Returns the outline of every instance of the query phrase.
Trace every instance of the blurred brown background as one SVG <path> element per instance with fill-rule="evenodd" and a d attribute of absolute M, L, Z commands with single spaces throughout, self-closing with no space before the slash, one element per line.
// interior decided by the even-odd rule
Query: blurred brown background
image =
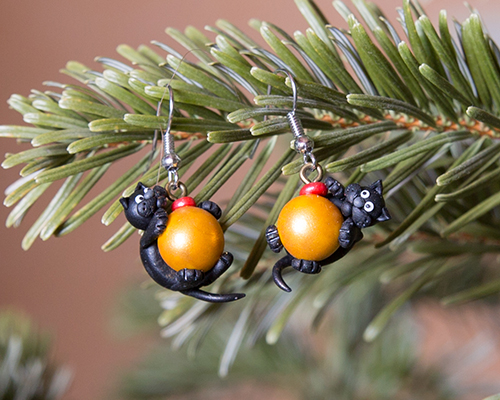
<path fill-rule="evenodd" d="M 0 205 L 1 254 L 0 259 L 0 307 L 10 306 L 25 311 L 42 327 L 55 333 L 56 358 L 74 369 L 75 377 L 68 399 L 94 399 L 107 397 L 119 370 L 131 364 L 147 345 L 143 340 L 118 340 L 110 322 L 117 296 L 126 283 L 140 282 L 144 275 L 138 259 L 137 243 L 132 241 L 111 253 L 103 253 L 99 248 L 115 231 L 115 227 L 104 227 L 96 217 L 71 235 L 45 242 L 37 241 L 28 252 L 22 251 L 20 243 L 26 231 L 35 218 L 35 213 L 30 213 L 20 228 L 7 230 L 3 224 L 10 210 Z M 10 110 L 5 102 L 12 93 L 28 95 L 31 88 L 43 90 L 42 82 L 46 80 L 71 82 L 57 72 L 69 60 L 77 60 L 97 69 L 101 68 L 93 62 L 95 56 L 120 57 L 115 54 L 116 45 L 125 43 L 135 47 L 154 39 L 173 44 L 163 30 L 168 26 L 181 29 L 190 24 L 200 29 L 220 18 L 227 19 L 258 38 L 246 24 L 251 17 L 273 22 L 290 33 L 298 29 L 304 31 L 307 25 L 291 0 L 222 0 L 212 1 L 190 0 L 177 1 L 171 0 L 84 0 L 78 1 L 56 0 L 2 0 L 0 16 L 0 124 L 23 124 L 18 112 Z M 445 8 L 460 21 L 470 14 L 460 0 L 420 1 L 435 22 L 440 8 Z M 495 31 L 500 5 L 494 0 L 479 0 L 471 3 L 481 11 L 492 36 L 498 40 L 500 35 Z M 332 24 L 342 27 L 346 26 L 332 7 L 330 0 L 316 0 Z M 19 169 L 0 171 L 0 187 L 2 191 L 16 179 Z M 396 17 L 395 7 L 402 5 L 399 0 L 377 1 L 393 22 Z M 18 150 L 18 145 L 12 140 L 0 139 L 0 153 Z"/>

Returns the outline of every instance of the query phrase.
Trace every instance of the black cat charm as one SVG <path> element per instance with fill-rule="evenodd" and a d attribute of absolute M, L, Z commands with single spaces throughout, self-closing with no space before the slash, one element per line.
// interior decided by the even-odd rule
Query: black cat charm
<path fill-rule="evenodd" d="M 234 257 L 228 252 L 223 252 L 224 242 L 222 229 L 217 221 L 220 217 L 221 211 L 218 205 L 210 201 L 204 201 L 197 206 L 191 197 L 183 197 L 172 203 L 172 212 L 168 215 L 165 208 L 167 201 L 167 192 L 163 187 L 157 186 L 149 188 L 139 182 L 134 192 L 130 197 L 120 199 L 127 219 L 134 227 L 144 231 L 140 241 L 140 256 L 145 269 L 154 281 L 164 287 L 207 302 L 220 303 L 238 300 L 245 296 L 241 293 L 225 294 L 217 294 L 204 291 L 199 288 L 211 284 L 231 266 Z"/>
<path fill-rule="evenodd" d="M 273 268 L 273 278 L 278 287 L 290 293 L 291 289 L 284 281 L 282 275 L 282 270 L 290 266 L 301 272 L 309 274 L 318 274 L 321 270 L 322 266 L 330 264 L 338 260 L 347 254 L 355 244 L 363 238 L 362 229 L 390 219 L 390 215 L 384 203 L 382 182 L 378 180 L 369 186 L 364 187 L 356 183 L 345 187 L 335 179 L 329 177 L 323 182 L 314 182 L 306 184 L 300 191 L 300 195 L 285 205 L 278 218 L 276 225 L 272 225 L 267 228 L 266 237 L 268 244 L 272 251 L 278 253 L 284 248 L 288 254 L 276 262 Z"/>

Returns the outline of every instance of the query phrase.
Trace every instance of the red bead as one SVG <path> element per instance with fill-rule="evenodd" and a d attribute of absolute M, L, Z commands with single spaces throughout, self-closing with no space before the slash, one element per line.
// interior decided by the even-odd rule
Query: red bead
<path fill-rule="evenodd" d="M 300 195 L 308 195 L 313 194 L 321 196 L 326 196 L 328 192 L 328 190 L 326 186 L 323 182 L 312 182 L 303 186 L 301 190 L 300 191 Z"/>
<path fill-rule="evenodd" d="M 172 208 L 172 211 L 174 211 L 179 208 L 190 206 L 196 206 L 195 200 L 192 198 L 187 196 L 178 199 L 174 201 L 171 208 Z"/>

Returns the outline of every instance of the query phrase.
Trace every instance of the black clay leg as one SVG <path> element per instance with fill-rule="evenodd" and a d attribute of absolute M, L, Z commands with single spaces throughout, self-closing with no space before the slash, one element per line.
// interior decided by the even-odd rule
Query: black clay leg
<path fill-rule="evenodd" d="M 344 197 L 344 186 L 339 182 L 333 178 L 331 177 L 327 177 L 324 182 L 327 187 L 328 191 L 336 198 L 340 198 L 339 199 Z"/>
<path fill-rule="evenodd" d="M 219 294 L 210 293 L 199 289 L 198 287 L 193 289 L 183 290 L 182 293 L 204 301 L 215 303 L 220 303 L 234 301 L 245 297 L 245 294 L 241 293 Z M 212 269 L 205 273 L 205 277 L 199 286 L 205 286 L 211 284 L 227 270 L 231 266 L 233 259 L 232 253 L 224 252 L 218 261 Z"/>
<path fill-rule="evenodd" d="M 231 266 L 233 259 L 232 254 L 228 252 L 224 252 L 219 259 L 213 268 L 205 273 L 205 278 L 202 283 L 202 286 L 206 286 L 212 283 L 219 277 Z"/>
<path fill-rule="evenodd" d="M 145 248 L 151 246 L 165 230 L 168 219 L 168 216 L 165 210 L 160 208 L 156 211 L 151 220 L 147 228 L 141 238 L 140 243 L 142 248 Z"/>
<path fill-rule="evenodd" d="M 268 244 L 270 248 L 273 252 L 278 253 L 282 250 L 283 246 L 280 239 L 279 235 L 278 230 L 275 225 L 270 225 L 266 230 L 266 239 Z"/>
<path fill-rule="evenodd" d="M 148 246 L 150 247 L 141 248 L 140 253 L 142 262 L 146 270 L 153 280 L 162 286 L 168 289 L 177 290 L 179 289 L 174 289 L 179 286 L 177 272 L 168 266 L 161 257 L 155 241 L 154 245 Z"/>
<path fill-rule="evenodd" d="M 203 271 L 195 269 L 186 269 L 178 270 L 177 275 L 178 283 L 184 287 L 195 287 L 200 286 L 203 281 L 205 277 L 205 273 Z"/>
<path fill-rule="evenodd" d="M 157 185 L 155 185 L 152 189 L 155 197 L 158 198 L 167 198 L 168 195 L 167 191 L 164 187 Z"/>
<path fill-rule="evenodd" d="M 351 218 L 347 218 L 343 223 L 340 229 L 339 234 L 339 243 L 342 248 L 349 249 L 357 242 L 363 238 L 363 235 L 360 229 L 356 226 Z"/>
<path fill-rule="evenodd" d="M 294 258 L 290 255 L 286 255 L 286 256 L 277 261 L 273 268 L 272 275 L 273 275 L 273 279 L 276 285 L 281 289 L 287 292 L 291 292 L 292 290 L 285 282 L 282 276 L 282 270 L 290 266 Z"/>
<path fill-rule="evenodd" d="M 293 268 L 300 272 L 308 274 L 317 274 L 321 272 L 321 267 L 319 263 L 315 261 L 299 259 L 293 259 L 291 264 Z"/>
<path fill-rule="evenodd" d="M 222 212 L 219 206 L 215 203 L 211 201 L 203 201 L 197 206 L 207 211 L 213 215 L 217 220 L 219 219 L 222 213 Z"/>

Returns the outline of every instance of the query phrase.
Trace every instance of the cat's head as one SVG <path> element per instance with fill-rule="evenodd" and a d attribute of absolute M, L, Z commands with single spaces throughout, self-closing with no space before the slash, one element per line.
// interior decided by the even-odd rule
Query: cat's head
<path fill-rule="evenodd" d="M 365 228 L 373 225 L 378 222 L 382 222 L 390 219 L 391 217 L 385 205 L 385 202 L 383 196 L 383 187 L 380 179 L 369 186 L 361 186 L 358 184 L 352 184 L 348 185 L 345 192 L 346 200 L 352 204 L 352 211 L 351 213 L 353 221 L 358 228 Z"/>
<path fill-rule="evenodd" d="M 140 182 L 139 182 L 134 191 L 129 197 L 121 197 L 120 202 L 124 208 L 124 212 L 127 219 L 135 228 L 143 230 L 146 229 L 154 214 L 158 209 L 165 202 L 166 192 L 163 188 L 156 186 L 153 188 L 149 188 Z"/>

